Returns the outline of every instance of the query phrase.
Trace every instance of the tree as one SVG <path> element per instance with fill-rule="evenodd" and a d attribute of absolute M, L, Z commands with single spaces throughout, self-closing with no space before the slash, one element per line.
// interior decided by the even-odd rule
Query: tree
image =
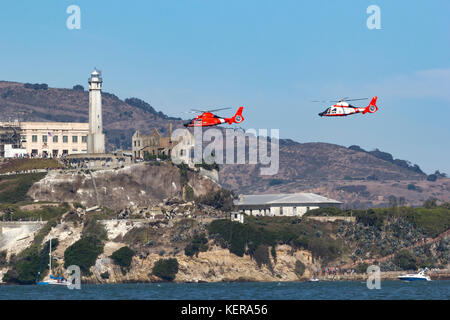
<path fill-rule="evenodd" d="M 200 235 L 196 234 L 190 244 L 187 245 L 185 249 L 185 253 L 186 255 L 191 257 L 195 255 L 196 256 L 198 256 L 198 253 L 201 252 L 207 251 L 208 248 L 207 243 L 208 241 L 204 234 L 200 234 Z"/>
<path fill-rule="evenodd" d="M 306 266 L 299 260 L 297 260 L 295 264 L 295 272 L 298 277 L 301 277 L 304 273 L 306 269 Z"/>
<path fill-rule="evenodd" d="M 178 262 L 176 258 L 171 258 L 167 259 L 161 259 L 156 262 L 152 270 L 152 274 L 159 277 L 164 280 L 169 281 L 173 281 L 175 278 L 178 271 L 179 266 Z"/>
<path fill-rule="evenodd" d="M 393 260 L 394 264 L 397 265 L 400 269 L 405 270 L 415 270 L 417 267 L 416 260 L 412 253 L 410 251 L 406 250 L 402 250 L 396 254 Z"/>
<path fill-rule="evenodd" d="M 82 85 L 76 84 L 78 85 L 74 85 L 73 88 L 74 91 L 84 91 L 84 87 Z"/>
<path fill-rule="evenodd" d="M 437 207 L 437 199 L 435 198 L 431 198 L 427 199 L 424 203 L 423 206 L 424 207 L 428 209 L 435 208 Z"/>
<path fill-rule="evenodd" d="M 115 264 L 121 267 L 122 273 L 126 273 L 126 272 L 130 267 L 132 259 L 135 253 L 133 250 L 126 246 L 117 250 L 109 257 L 113 259 L 113 260 Z"/>
<path fill-rule="evenodd" d="M 393 208 L 397 207 L 398 204 L 397 199 L 394 195 L 390 195 L 388 198 L 389 204 L 389 206 Z"/>
<path fill-rule="evenodd" d="M 82 273 L 87 275 L 91 274 L 89 268 L 94 265 L 97 258 L 103 251 L 103 244 L 98 238 L 89 236 L 81 239 L 76 242 L 67 248 L 64 253 L 64 259 L 66 268 L 71 265 L 78 265 L 80 268 Z"/>

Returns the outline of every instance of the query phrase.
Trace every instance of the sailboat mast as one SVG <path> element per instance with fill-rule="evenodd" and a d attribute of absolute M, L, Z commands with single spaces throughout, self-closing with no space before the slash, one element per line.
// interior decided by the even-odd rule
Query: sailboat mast
<path fill-rule="evenodd" d="M 50 276 L 52 272 L 51 259 L 51 248 L 52 250 L 51 243 L 51 239 L 48 241 L 50 241 L 49 244 L 49 272 Z"/>

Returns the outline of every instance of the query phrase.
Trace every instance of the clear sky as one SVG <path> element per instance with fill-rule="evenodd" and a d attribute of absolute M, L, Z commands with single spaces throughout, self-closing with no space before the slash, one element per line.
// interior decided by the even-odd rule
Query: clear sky
<path fill-rule="evenodd" d="M 450 174 L 450 0 L 418 1 L 344 0 L 340 1 L 194 0 L 127 1 L 49 0 L 44 1 L 2 0 L 0 4 L 0 80 L 46 83 L 50 86 L 71 88 L 75 84 L 87 85 L 87 79 L 94 66 L 103 71 L 104 90 L 116 94 L 122 99 L 133 96 L 144 99 L 168 115 L 186 117 L 182 112 L 194 108 L 244 106 L 245 128 L 279 128 L 281 137 L 303 142 L 328 142 L 347 146 L 355 144 L 369 150 L 376 148 L 392 153 L 395 158 L 406 159 L 418 164 L 429 174 L 437 169 Z M 379 112 L 371 115 L 356 115 L 345 118 L 320 118 L 317 114 L 326 108 L 327 104 L 311 103 L 310 100 L 370 97 L 378 95 Z M 78 5 L 81 10 L 81 30 L 69 30 L 66 26 L 68 5 Z M 381 10 L 381 29 L 369 30 L 366 25 L 368 5 L 377 4 Z"/>

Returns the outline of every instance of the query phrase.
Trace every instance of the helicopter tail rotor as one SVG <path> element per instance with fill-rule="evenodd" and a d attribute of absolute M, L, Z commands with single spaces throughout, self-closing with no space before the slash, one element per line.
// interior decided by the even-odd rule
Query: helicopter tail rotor
<path fill-rule="evenodd" d="M 378 109 L 377 105 L 376 107 L 377 96 L 373 97 L 370 103 L 364 110 L 362 113 L 364 114 L 369 113 L 375 113 Z"/>
<path fill-rule="evenodd" d="M 230 124 L 233 123 L 240 123 L 244 121 L 244 117 L 242 115 L 243 110 L 243 106 L 240 106 L 236 113 L 232 118 L 228 119 Z"/>

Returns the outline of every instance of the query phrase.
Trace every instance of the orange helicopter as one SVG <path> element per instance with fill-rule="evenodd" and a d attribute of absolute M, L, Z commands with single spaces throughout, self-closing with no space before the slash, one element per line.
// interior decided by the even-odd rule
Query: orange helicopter
<path fill-rule="evenodd" d="M 212 113 L 220 110 L 231 109 L 229 108 L 225 108 L 210 110 L 198 110 L 192 109 L 192 111 L 198 112 L 202 114 L 197 116 L 189 122 L 184 124 L 185 127 L 203 127 L 214 126 L 226 123 L 230 124 L 237 123 L 237 124 L 244 121 L 243 115 L 242 117 L 243 106 L 238 108 L 236 113 L 233 117 L 229 118 L 225 118 L 218 116 Z"/>

